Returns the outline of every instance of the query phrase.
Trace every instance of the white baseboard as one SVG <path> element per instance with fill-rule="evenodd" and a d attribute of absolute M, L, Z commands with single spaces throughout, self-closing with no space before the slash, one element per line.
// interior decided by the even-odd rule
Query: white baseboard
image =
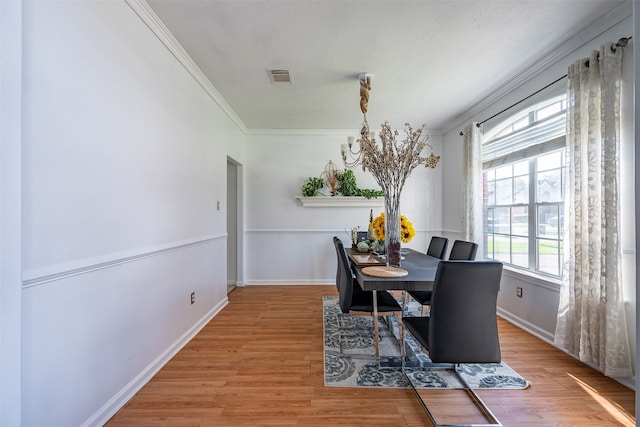
<path fill-rule="evenodd" d="M 498 316 L 542 340 L 555 347 L 554 340 L 554 334 L 542 329 L 520 317 L 508 311 L 498 307 L 497 312 Z"/>
<path fill-rule="evenodd" d="M 498 316 L 529 333 L 549 344 L 566 354 L 577 359 L 574 355 L 568 353 L 563 349 L 557 346 L 554 341 L 554 334 L 549 333 L 549 332 L 539 328 L 534 325 L 506 310 L 499 308 L 497 310 Z M 622 378 L 610 377 L 614 380 L 635 391 L 636 389 L 635 378 Z M 599 369 L 591 364 L 580 361 L 583 363 L 599 371 Z"/>
<path fill-rule="evenodd" d="M 244 284 L 238 286 L 264 285 L 335 285 L 335 279 L 331 280 L 331 279 L 324 280 L 324 279 L 315 280 L 303 279 L 296 280 L 251 280 Z"/>
<path fill-rule="evenodd" d="M 194 337 L 207 325 L 209 321 L 215 317 L 228 303 L 228 299 L 224 298 L 220 303 L 215 306 L 208 312 L 195 324 L 145 368 L 96 412 L 81 425 L 84 427 L 103 426 L 114 415 L 167 363 Z"/>

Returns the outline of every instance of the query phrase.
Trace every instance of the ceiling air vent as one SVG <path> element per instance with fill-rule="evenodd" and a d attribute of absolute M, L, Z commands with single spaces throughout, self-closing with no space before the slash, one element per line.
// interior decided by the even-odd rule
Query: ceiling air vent
<path fill-rule="evenodd" d="M 282 83 L 291 84 L 293 83 L 291 74 L 291 70 L 287 69 L 268 69 L 269 77 L 270 75 L 270 80 L 272 84 L 278 84 Z"/>

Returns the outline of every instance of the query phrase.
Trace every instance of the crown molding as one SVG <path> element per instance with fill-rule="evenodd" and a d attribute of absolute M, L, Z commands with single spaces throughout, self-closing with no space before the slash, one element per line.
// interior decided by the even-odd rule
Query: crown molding
<path fill-rule="evenodd" d="M 622 4 L 590 24 L 573 36 L 553 49 L 541 59 L 532 62 L 515 73 L 513 78 L 501 85 L 498 89 L 490 91 L 488 95 L 465 112 L 445 125 L 442 130 L 425 129 L 431 135 L 443 135 L 471 121 L 481 112 L 549 67 L 628 17 L 633 13 L 631 0 L 625 0 Z M 357 133 L 357 131 L 316 129 L 249 129 L 199 68 L 180 44 L 144 0 L 125 0 L 126 4 L 133 10 L 191 75 L 205 91 L 238 127 L 246 135 L 290 135 L 313 136 L 342 136 Z"/>
<path fill-rule="evenodd" d="M 633 14 L 632 0 L 625 0 L 623 3 L 587 26 L 570 38 L 558 45 L 542 58 L 532 62 L 517 71 L 511 79 L 496 89 L 488 91 L 489 95 L 443 127 L 442 133 L 445 134 L 472 121 L 478 119 L 478 114 L 543 71 L 594 39 Z"/>
<path fill-rule="evenodd" d="M 280 136 L 284 135 L 289 136 L 328 136 L 343 137 L 359 135 L 360 131 L 359 129 L 285 129 L 248 129 L 245 134 L 250 135 L 271 136 L 275 135 Z M 438 136 L 442 135 L 442 130 L 430 129 L 425 128 L 423 132 L 427 135 Z"/>
<path fill-rule="evenodd" d="M 254 129 L 248 129 L 246 133 L 248 135 L 273 136 L 280 136 L 284 135 L 289 136 L 328 136 L 345 137 L 351 135 L 359 134 L 359 130 L 355 129 L 349 130 L 351 129 L 264 129 L 256 128 Z"/>
<path fill-rule="evenodd" d="M 164 45 L 169 51 L 204 90 L 211 98 L 238 127 L 242 132 L 247 133 L 247 128 L 244 123 L 204 74 L 185 50 L 151 8 L 144 0 L 125 0 L 125 2 L 138 16 Z"/>

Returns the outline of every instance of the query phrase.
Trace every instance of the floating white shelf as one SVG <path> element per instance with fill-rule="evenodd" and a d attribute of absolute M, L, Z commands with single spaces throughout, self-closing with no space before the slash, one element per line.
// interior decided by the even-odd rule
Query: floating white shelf
<path fill-rule="evenodd" d="M 308 197 L 298 196 L 295 198 L 300 201 L 303 207 L 376 207 L 384 205 L 384 197 L 373 198 L 369 199 L 359 196 L 326 196 Z"/>

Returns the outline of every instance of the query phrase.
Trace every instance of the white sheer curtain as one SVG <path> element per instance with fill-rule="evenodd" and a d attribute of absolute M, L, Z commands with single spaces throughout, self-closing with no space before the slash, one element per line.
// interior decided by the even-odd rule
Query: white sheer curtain
<path fill-rule="evenodd" d="M 484 258 L 483 211 L 482 164 L 481 157 L 481 130 L 474 121 L 464 128 L 463 155 L 462 218 L 462 239 L 474 242 L 478 244 L 477 259 Z"/>
<path fill-rule="evenodd" d="M 571 65 L 568 72 L 568 121 L 567 138 L 568 154 L 565 205 L 565 227 L 563 276 L 555 338 L 555 342 L 583 361 L 596 365 L 606 376 L 625 377 L 633 375 L 621 289 L 621 262 L 619 184 L 620 86 L 622 49 L 607 43 L 598 51 L 593 51 L 590 58 L 581 60 Z"/>

